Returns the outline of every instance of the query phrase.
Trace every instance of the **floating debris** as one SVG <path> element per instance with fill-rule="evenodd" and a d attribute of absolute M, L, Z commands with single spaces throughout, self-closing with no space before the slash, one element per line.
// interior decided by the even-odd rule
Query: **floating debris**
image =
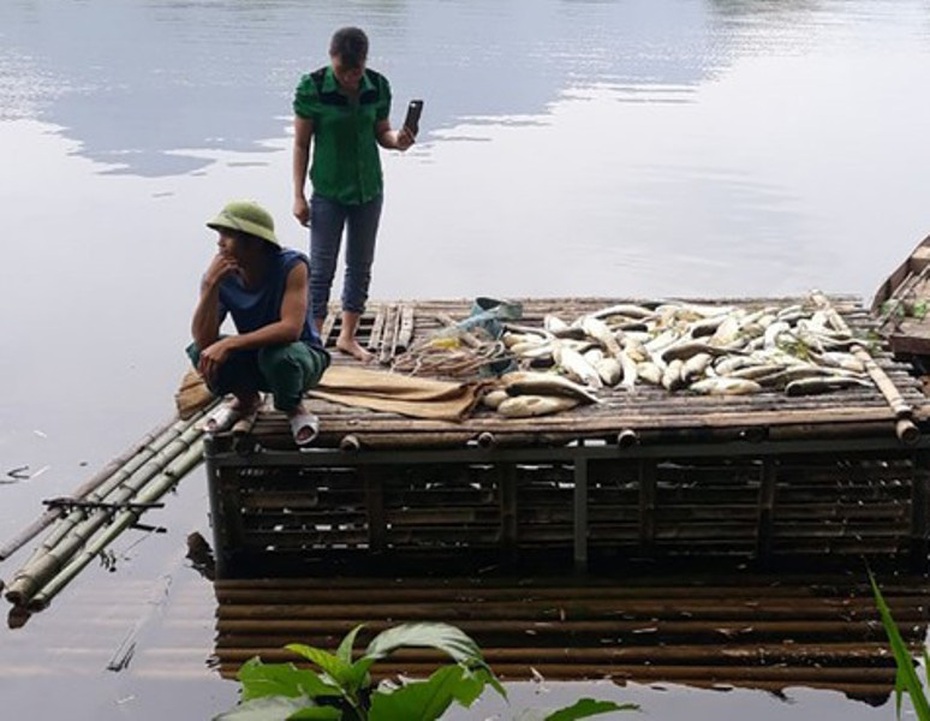
<path fill-rule="evenodd" d="M 0 481 L 3 483 L 9 483 L 23 480 L 27 480 L 32 476 L 28 473 L 29 465 L 22 465 L 7 471 L 6 475 L 13 481 Z"/>

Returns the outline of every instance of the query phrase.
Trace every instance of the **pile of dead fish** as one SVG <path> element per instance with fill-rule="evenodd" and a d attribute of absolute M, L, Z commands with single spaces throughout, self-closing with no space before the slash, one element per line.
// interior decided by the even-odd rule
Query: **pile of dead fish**
<path fill-rule="evenodd" d="M 797 396 L 872 385 L 863 360 L 852 351 L 864 343 L 831 321 L 831 313 L 811 303 L 755 308 L 679 302 L 618 304 L 569 320 L 547 314 L 541 327 L 507 325 L 502 340 L 521 370 L 503 375 L 499 387 L 484 396 L 485 404 L 510 417 L 543 415 L 571 408 L 581 403 L 599 403 L 598 390 L 616 388 L 632 393 L 642 384 L 698 394 L 731 395 L 776 392 Z"/>

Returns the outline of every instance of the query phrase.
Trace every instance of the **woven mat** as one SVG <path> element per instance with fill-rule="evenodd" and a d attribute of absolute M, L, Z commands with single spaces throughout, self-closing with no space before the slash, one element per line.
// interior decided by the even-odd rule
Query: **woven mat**
<path fill-rule="evenodd" d="M 308 396 L 346 405 L 426 419 L 435 420 L 461 421 L 469 415 L 479 400 L 483 384 L 474 382 L 453 382 L 401 375 L 386 371 L 372 370 L 335 365 L 327 369 L 319 385 L 307 392 Z"/>

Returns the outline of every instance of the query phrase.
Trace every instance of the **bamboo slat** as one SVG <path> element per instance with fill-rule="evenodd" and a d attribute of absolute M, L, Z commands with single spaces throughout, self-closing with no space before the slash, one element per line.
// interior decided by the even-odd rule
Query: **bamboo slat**
<path fill-rule="evenodd" d="M 381 365 L 389 365 L 393 358 L 393 348 L 396 330 L 396 317 L 398 313 L 398 309 L 395 304 L 391 304 L 387 309 L 384 322 L 380 352 L 378 356 L 378 360 Z"/>
<path fill-rule="evenodd" d="M 367 344 L 367 349 L 375 355 L 379 355 L 385 319 L 385 305 L 378 305 Z"/>

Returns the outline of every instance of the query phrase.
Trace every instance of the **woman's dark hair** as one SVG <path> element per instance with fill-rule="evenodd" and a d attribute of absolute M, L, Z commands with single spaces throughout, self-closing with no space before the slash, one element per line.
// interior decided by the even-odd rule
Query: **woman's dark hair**
<path fill-rule="evenodd" d="M 331 40 L 329 54 L 335 57 L 339 57 L 343 65 L 348 69 L 357 69 L 366 62 L 368 50 L 368 39 L 364 31 L 356 27 L 344 27 L 334 33 Z"/>

